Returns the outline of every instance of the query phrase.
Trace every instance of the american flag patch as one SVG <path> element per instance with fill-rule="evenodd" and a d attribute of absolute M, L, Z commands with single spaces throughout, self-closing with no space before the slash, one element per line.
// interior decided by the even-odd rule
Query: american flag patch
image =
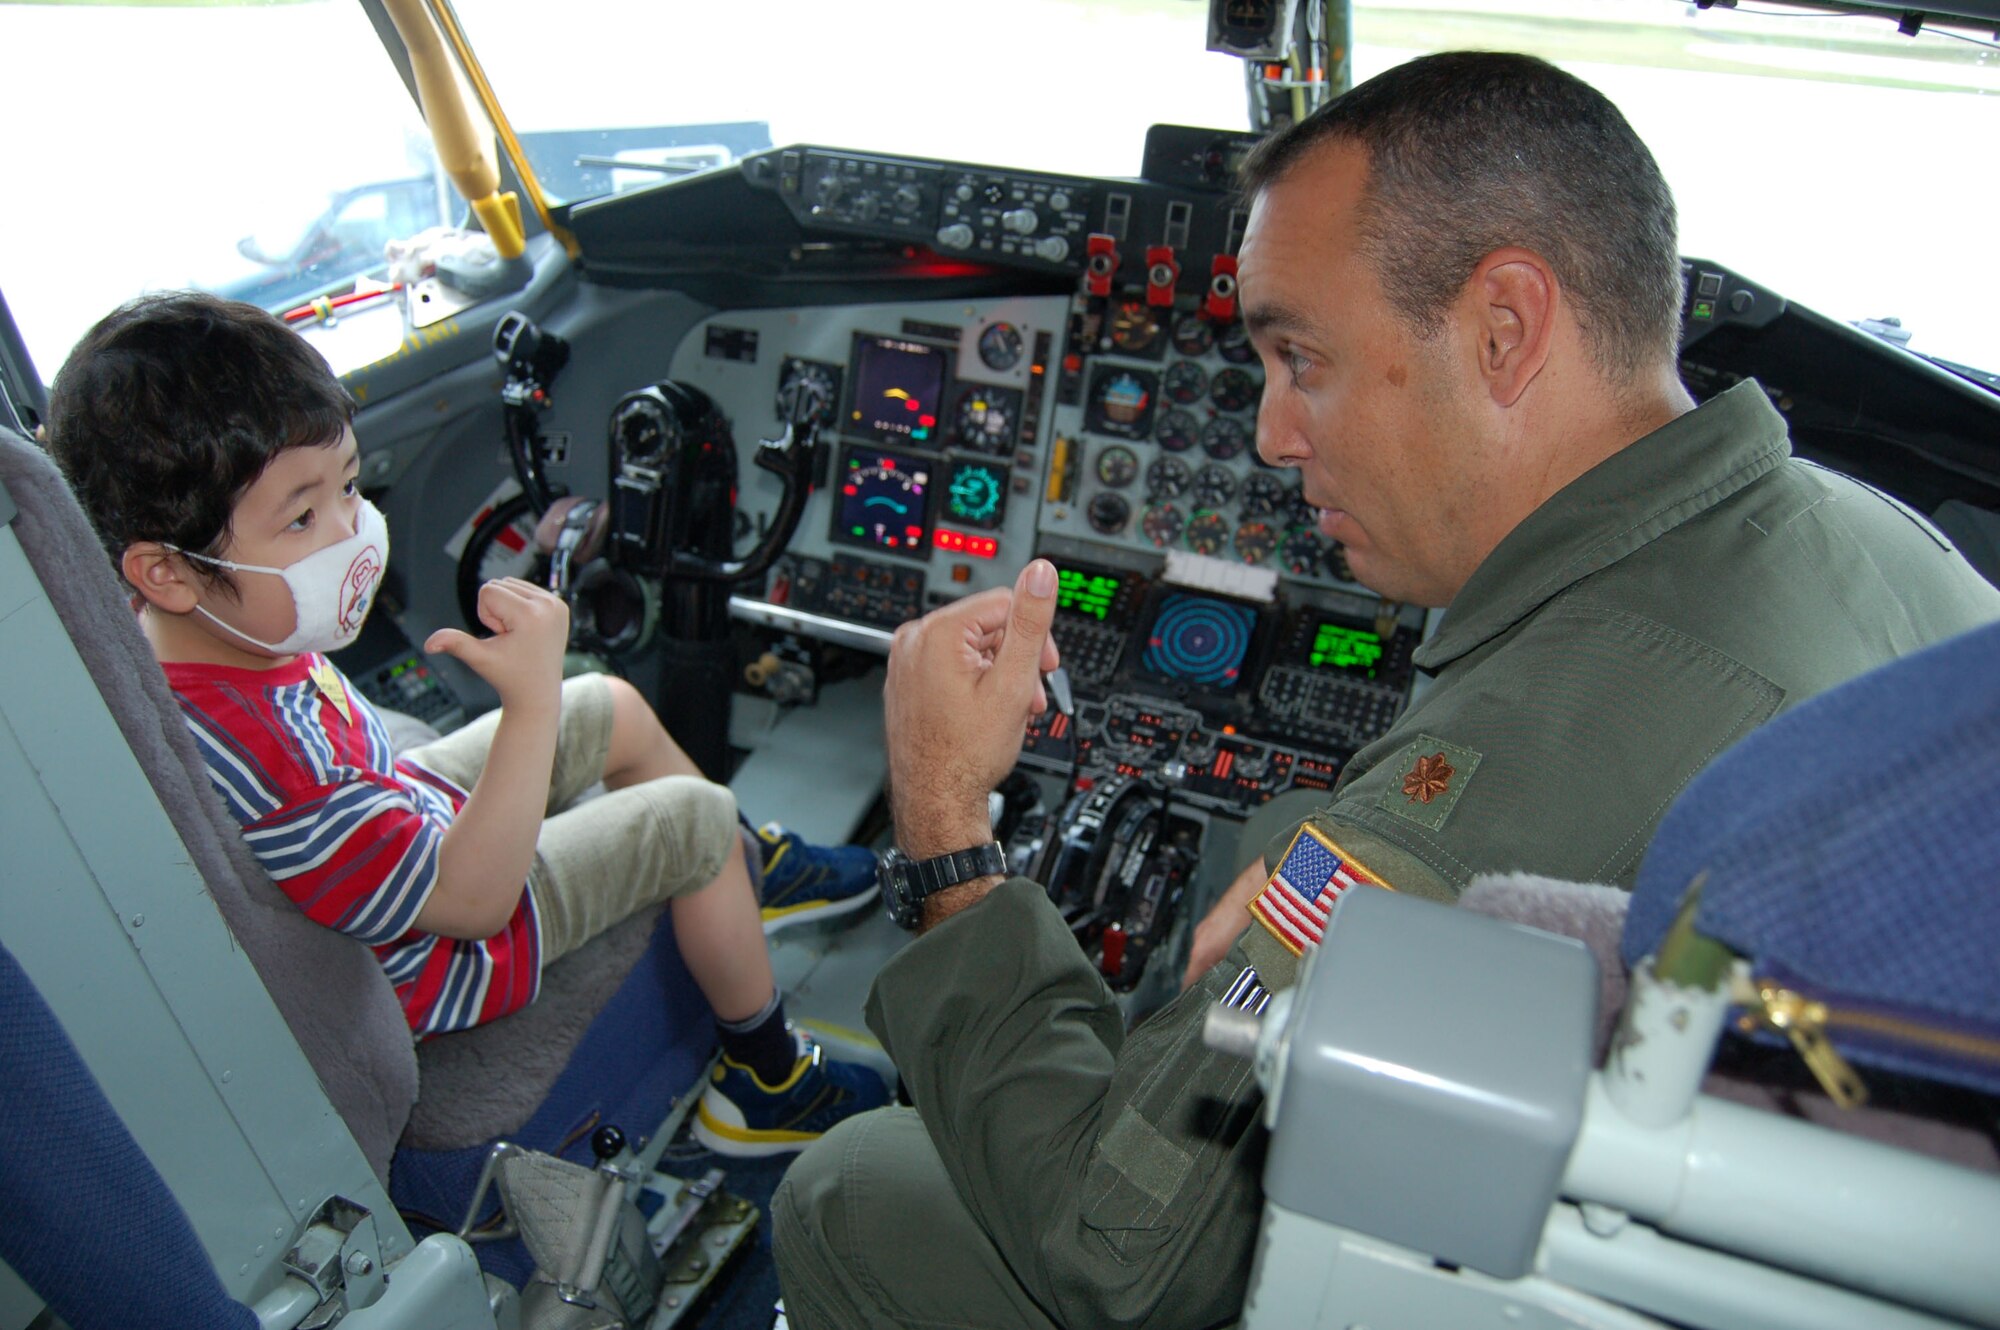
<path fill-rule="evenodd" d="M 1270 992 L 1262 985 L 1255 967 L 1245 966 L 1220 1000 L 1221 1005 L 1261 1015 L 1270 1001 Z"/>
<path fill-rule="evenodd" d="M 1336 900 L 1353 885 L 1364 884 L 1388 889 L 1388 885 L 1310 823 L 1303 825 L 1261 893 L 1247 906 L 1252 914 L 1279 942 L 1296 955 L 1319 943 Z"/>

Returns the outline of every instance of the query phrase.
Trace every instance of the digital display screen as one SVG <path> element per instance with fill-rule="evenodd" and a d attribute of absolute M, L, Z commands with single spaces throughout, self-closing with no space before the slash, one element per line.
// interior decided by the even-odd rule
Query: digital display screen
<path fill-rule="evenodd" d="M 952 521 L 984 529 L 998 529 L 1004 519 L 1009 480 L 1007 467 L 992 463 L 960 460 L 954 463 L 945 498 L 946 514 Z"/>
<path fill-rule="evenodd" d="M 1233 689 L 1242 679 L 1244 662 L 1250 648 L 1256 624 L 1256 612 L 1249 606 L 1216 598 L 1172 591 L 1161 598 L 1154 621 L 1146 633 L 1141 669 L 1159 678 L 1196 684 L 1219 692 Z"/>
<path fill-rule="evenodd" d="M 1058 609 L 1072 611 L 1101 621 L 1108 617 L 1122 585 L 1122 579 L 1113 576 L 1059 568 Z"/>
<path fill-rule="evenodd" d="M 849 448 L 841 461 L 836 513 L 831 535 L 840 541 L 925 557 L 929 555 L 929 496 L 932 462 L 871 448 Z"/>
<path fill-rule="evenodd" d="M 1385 652 L 1384 640 L 1373 631 L 1333 622 L 1320 622 L 1316 627 L 1306 662 L 1317 669 L 1375 678 Z"/>
<path fill-rule="evenodd" d="M 884 443 L 906 442 L 921 447 L 936 447 L 951 353 L 935 345 L 858 333 L 853 342 L 851 377 L 852 393 L 846 419 L 846 433 Z"/>

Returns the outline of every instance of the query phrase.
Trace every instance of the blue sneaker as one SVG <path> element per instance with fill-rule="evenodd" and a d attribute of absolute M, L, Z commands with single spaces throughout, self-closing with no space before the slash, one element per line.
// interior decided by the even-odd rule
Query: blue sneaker
<path fill-rule="evenodd" d="M 748 1066 L 724 1056 L 719 1059 L 697 1106 L 691 1134 L 708 1149 L 718 1154 L 742 1157 L 768 1156 L 800 1150 L 847 1117 L 887 1104 L 890 1095 L 881 1075 L 863 1065 L 826 1059 L 820 1046 L 802 1032 L 793 1031 L 801 1052 L 788 1079 L 776 1086 L 765 1085 Z"/>
<path fill-rule="evenodd" d="M 766 935 L 792 925 L 844 915 L 867 907 L 879 894 L 874 853 L 860 846 L 814 846 L 772 821 L 756 831 L 762 854 L 763 897 L 761 914 Z"/>

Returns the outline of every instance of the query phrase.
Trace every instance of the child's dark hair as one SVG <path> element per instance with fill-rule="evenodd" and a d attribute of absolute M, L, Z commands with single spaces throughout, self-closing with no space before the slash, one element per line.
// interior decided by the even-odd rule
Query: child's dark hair
<path fill-rule="evenodd" d="M 49 448 L 115 563 L 135 541 L 159 541 L 193 553 L 220 554 L 236 502 L 277 454 L 289 448 L 336 443 L 351 420 L 356 403 L 316 350 L 271 314 L 253 305 L 190 291 L 146 295 L 112 311 L 81 339 L 55 378 L 47 418 Z M 195 564 L 203 580 L 233 586 L 222 570 Z"/>

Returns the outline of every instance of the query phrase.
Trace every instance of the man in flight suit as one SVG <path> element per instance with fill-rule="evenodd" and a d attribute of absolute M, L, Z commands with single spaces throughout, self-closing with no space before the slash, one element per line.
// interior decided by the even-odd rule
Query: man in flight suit
<path fill-rule="evenodd" d="M 1313 865 L 1307 901 L 1380 886 L 1451 901 L 1477 872 L 1516 870 L 1629 885 L 1661 812 L 1706 761 L 1786 706 L 1898 655 L 2000 616 L 2000 598 L 1923 519 L 1870 489 L 1790 457 L 1785 424 L 1756 383 L 1743 383 L 1696 408 L 1676 375 L 1681 290 L 1672 199 L 1651 157 L 1610 102 L 1577 80 L 1526 56 L 1456 53 L 1418 59 L 1357 88 L 1263 147 L 1244 173 L 1253 208 L 1240 254 L 1241 306 L 1266 372 L 1257 446 L 1267 463 L 1298 468 L 1323 534 L 1343 543 L 1356 578 L 1387 598 L 1448 609 L 1416 659 L 1435 682 L 1387 734 L 1352 759 L 1329 806 L 1266 853 L 1269 864 Z M 1323 920 L 1272 882 L 1251 903 L 1247 933 L 1189 992 L 1132 1031 L 1038 884 L 993 876 L 950 887 L 924 901 L 924 933 L 878 975 L 867 1012 L 917 1105 L 852 1118 L 801 1155 L 775 1197 L 776 1252 L 792 1323 L 804 1330 L 835 1326 L 1212 1326 L 1239 1315 L 1260 1212 L 1258 1094 L 1247 1063 L 1205 1049 L 1199 1027 L 1209 1006 L 1287 987 Z M 1053 649 L 1054 569 L 1038 559 L 1013 588 L 966 599 L 898 632 L 885 698 L 897 841 L 916 860 L 990 842 L 986 794 L 1010 769 Z"/>

